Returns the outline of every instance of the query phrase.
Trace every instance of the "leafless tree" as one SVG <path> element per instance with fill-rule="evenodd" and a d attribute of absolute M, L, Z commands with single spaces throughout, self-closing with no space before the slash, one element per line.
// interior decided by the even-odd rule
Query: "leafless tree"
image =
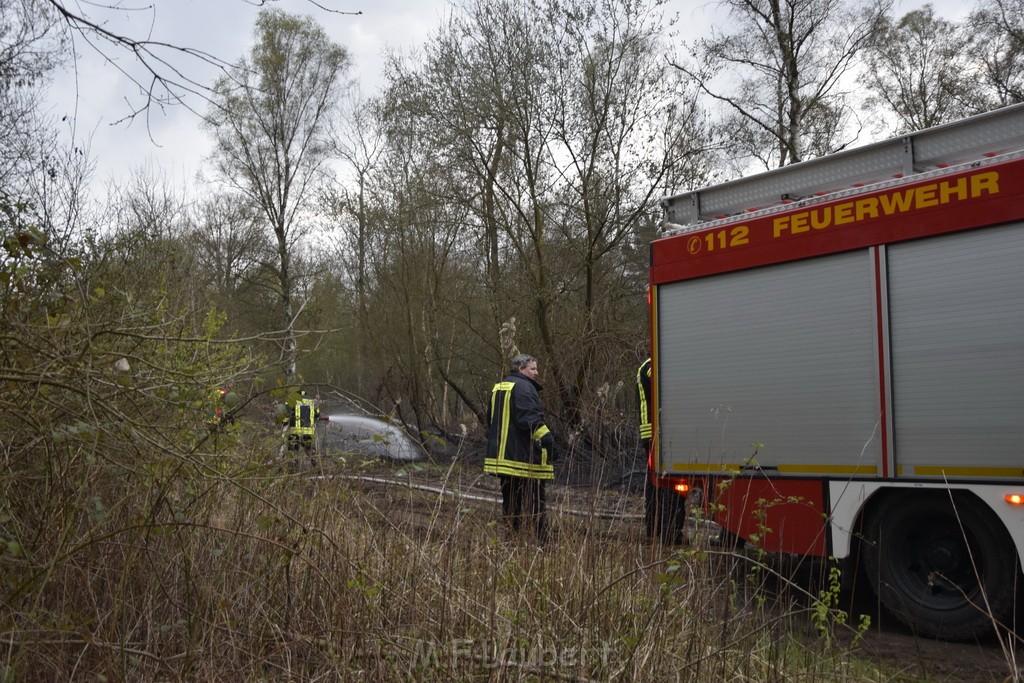
<path fill-rule="evenodd" d="M 393 174 L 414 173 L 431 177 L 435 202 L 444 201 L 462 210 L 460 253 L 475 271 L 475 297 L 465 297 L 446 309 L 454 326 L 467 325 L 457 336 L 439 335 L 432 346 L 436 370 L 441 373 L 453 358 L 477 366 L 465 375 L 444 372 L 453 391 L 465 397 L 478 416 L 483 416 L 483 385 L 505 365 L 498 348 L 497 329 L 502 321 L 512 316 L 530 320 L 535 331 L 548 326 L 550 295 L 539 297 L 537 291 L 550 287 L 546 236 L 552 232 L 547 222 L 551 166 L 546 159 L 552 131 L 542 109 L 550 60 L 554 55 L 524 3 L 506 1 L 495 3 L 469 2 L 458 8 L 424 47 L 422 57 L 394 61 L 383 105 L 389 144 L 398 154 L 387 166 Z M 427 196 L 402 194 L 404 202 L 422 202 Z M 414 204 L 417 217 L 430 207 Z M 445 343 L 450 337 L 459 345 L 458 350 Z M 463 345 L 476 344 L 472 351 Z"/>
<path fill-rule="evenodd" d="M 992 106 L 1001 106 L 1024 101 L 1024 0 L 983 0 L 967 19 L 967 28 L 972 33 L 971 49 L 981 59 L 983 66 L 981 73 L 983 83 L 992 93 Z"/>
<path fill-rule="evenodd" d="M 335 154 L 345 163 L 348 179 L 354 180 L 355 190 L 331 191 L 326 199 L 328 209 L 346 226 L 352 226 L 346 232 L 345 247 L 354 255 L 353 272 L 356 311 L 358 348 L 356 363 L 357 392 L 364 389 L 365 364 L 368 354 L 367 317 L 368 248 L 370 237 L 368 195 L 374 175 L 378 168 L 385 150 L 385 141 L 381 128 L 377 104 L 358 93 L 346 102 L 345 110 L 338 120 L 333 135 Z"/>
<path fill-rule="evenodd" d="M 855 58 L 871 43 L 883 18 L 892 6 L 892 0 L 860 0 L 851 3 L 838 0 L 724 0 L 720 3 L 728 12 L 730 29 L 713 28 L 709 37 L 695 41 L 690 59 L 673 63 L 696 82 L 705 94 L 724 107 L 721 121 L 732 143 L 733 153 L 747 159 L 756 159 L 767 167 L 786 165 L 842 148 L 854 139 L 847 118 L 851 111 L 846 81 L 855 65 Z"/>
<path fill-rule="evenodd" d="M 17 187 L 24 188 L 24 179 L 29 174 L 47 171 L 40 158 L 41 145 L 50 154 L 54 145 L 51 122 L 46 121 L 41 112 L 42 89 L 52 72 L 65 59 L 63 35 L 53 13 L 45 0 L 0 0 L 0 186 L 9 191 Z"/>
<path fill-rule="evenodd" d="M 681 191 L 706 179 L 711 140 L 696 94 L 664 60 L 670 46 L 662 2 L 567 1 L 545 3 L 545 21 L 537 22 L 551 46 L 561 46 L 562 57 L 553 61 L 554 73 L 544 100 L 555 133 L 549 161 L 559 179 L 552 191 L 556 198 L 552 213 L 560 253 L 555 278 L 564 294 L 555 304 L 555 315 L 564 336 L 579 340 L 571 353 L 559 353 L 559 363 L 565 373 L 565 392 L 570 420 L 581 411 L 587 394 L 610 379 L 602 369 L 616 366 L 630 341 L 609 335 L 613 320 L 630 319 L 629 310 L 642 311 L 646 272 L 625 266 L 626 245 L 649 223 L 660 195 Z M 606 344 L 611 337 L 622 343 Z"/>
<path fill-rule="evenodd" d="M 213 95 L 207 76 L 211 68 L 217 73 L 225 73 L 233 66 L 224 57 L 194 46 L 172 43 L 154 38 L 153 27 L 158 20 L 161 1 L 135 6 L 127 6 L 119 2 L 69 2 L 65 0 L 4 0 L 31 5 L 47 12 L 63 24 L 74 51 L 92 50 L 99 54 L 129 82 L 137 89 L 129 98 L 121 121 L 129 121 L 141 116 L 147 119 L 154 108 L 158 110 L 170 106 L 184 106 L 192 110 L 197 101 L 208 101 Z M 137 15 L 138 23 L 149 28 L 139 35 L 119 28 L 119 20 L 127 14 Z M 342 11 L 312 0 L 307 0 L 308 4 L 323 12 L 341 15 L 358 15 L 362 13 Z M 237 0 L 239 5 L 267 6 L 275 4 L 279 0 Z M 202 7 L 197 5 L 194 10 L 199 13 Z"/>
<path fill-rule="evenodd" d="M 881 105 L 898 120 L 893 133 L 902 133 L 930 127 L 982 111 L 986 108 L 972 65 L 974 61 L 969 45 L 970 37 L 960 26 L 936 16 L 932 5 L 926 4 L 921 8 L 907 13 L 895 23 L 887 18 L 881 22 L 877 39 L 866 54 L 866 82 L 874 96 L 866 103 L 871 107 Z"/>
<path fill-rule="evenodd" d="M 392 169 L 429 168 L 434 201 L 464 206 L 463 236 L 448 261 L 449 277 L 458 280 L 475 267 L 477 284 L 440 312 L 430 344 L 435 370 L 480 416 L 491 381 L 506 367 L 498 332 L 515 319 L 516 345 L 545 359 L 548 403 L 565 421 L 577 421 L 588 392 L 623 365 L 635 367 L 634 342 L 644 336 L 646 269 L 636 243 L 650 236 L 659 195 L 684 189 L 707 175 L 708 131 L 692 93 L 667 63 L 660 2 L 581 0 L 574 2 L 466 2 L 423 48 L 423 57 L 394 63 L 385 102 L 389 145 L 405 144 L 412 152 L 382 166 Z M 394 218 L 425 215 L 429 208 L 418 205 Z M 456 214 L 431 213 L 442 221 L 460 217 Z M 450 363 L 465 372 L 447 372 Z"/>
<path fill-rule="evenodd" d="M 215 141 L 214 163 L 221 179 L 258 206 L 275 239 L 277 259 L 275 269 L 281 329 L 285 331 L 280 358 L 289 384 L 297 381 L 296 319 L 302 307 L 296 307 L 295 250 L 309 224 L 305 212 L 314 186 L 322 176 L 332 150 L 328 127 L 346 84 L 345 75 L 350 63 L 347 50 L 333 43 L 311 19 L 291 16 L 277 10 L 266 10 L 260 13 L 255 30 L 256 43 L 248 56 L 216 83 L 207 122 Z"/>
<path fill-rule="evenodd" d="M 196 246 L 196 254 L 205 282 L 209 283 L 220 308 L 232 314 L 249 305 L 254 288 L 258 288 L 264 263 L 271 259 L 273 248 L 263 227 L 258 208 L 239 194 L 218 194 L 202 200 L 190 213 L 190 235 Z"/>

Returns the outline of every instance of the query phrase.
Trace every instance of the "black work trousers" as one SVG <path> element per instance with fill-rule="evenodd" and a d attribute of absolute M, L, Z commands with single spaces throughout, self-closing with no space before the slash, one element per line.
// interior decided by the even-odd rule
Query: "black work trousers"
<path fill-rule="evenodd" d="M 539 543 L 546 541 L 547 533 L 546 517 L 545 480 L 505 475 L 499 475 L 502 497 L 502 509 L 506 521 L 514 532 L 533 530 Z"/>
<path fill-rule="evenodd" d="M 314 440 L 312 435 L 288 434 L 288 451 L 296 451 L 303 450 L 310 454 L 313 450 Z"/>

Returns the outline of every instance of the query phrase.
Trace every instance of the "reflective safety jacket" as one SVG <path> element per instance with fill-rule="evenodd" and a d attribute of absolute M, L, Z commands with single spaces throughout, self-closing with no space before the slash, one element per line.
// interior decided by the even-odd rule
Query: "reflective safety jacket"
<path fill-rule="evenodd" d="M 489 413 L 488 449 L 484 464 L 484 473 L 539 479 L 554 479 L 554 470 L 547 449 L 541 446 L 539 442 L 554 443 L 545 421 L 543 409 L 539 396 L 540 385 L 524 375 L 514 372 L 502 382 L 495 385 L 492 390 Z"/>
<path fill-rule="evenodd" d="M 211 390 L 210 399 L 210 404 L 207 413 L 206 421 L 208 425 L 219 425 L 224 419 L 224 409 L 223 396 L 227 393 L 227 389 L 221 388 L 215 388 Z"/>
<path fill-rule="evenodd" d="M 315 420 L 317 416 L 317 411 L 313 399 L 303 397 L 295 401 L 292 413 L 289 418 L 289 434 L 300 436 L 313 436 L 315 433 Z"/>
<path fill-rule="evenodd" d="M 653 435 L 651 419 L 649 411 L 650 407 L 651 383 L 651 359 L 647 358 L 640 366 L 637 373 L 637 388 L 639 412 L 639 434 L 642 441 L 646 441 L 651 439 Z"/>

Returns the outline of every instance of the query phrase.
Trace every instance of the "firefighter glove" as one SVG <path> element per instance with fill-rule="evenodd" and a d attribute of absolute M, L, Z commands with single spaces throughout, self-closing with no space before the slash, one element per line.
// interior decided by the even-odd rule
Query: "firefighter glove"
<path fill-rule="evenodd" d="M 541 447 L 547 454 L 547 463 L 553 463 L 557 460 L 555 445 L 554 435 L 548 432 L 539 441 Z"/>

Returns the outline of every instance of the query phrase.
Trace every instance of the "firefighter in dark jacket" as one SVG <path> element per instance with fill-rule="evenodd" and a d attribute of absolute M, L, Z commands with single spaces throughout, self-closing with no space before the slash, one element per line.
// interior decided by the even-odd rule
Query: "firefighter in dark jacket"
<path fill-rule="evenodd" d="M 542 386 L 535 380 L 538 374 L 536 358 L 526 355 L 516 355 L 511 362 L 511 374 L 492 389 L 489 411 L 488 447 L 484 465 L 485 473 L 497 475 L 500 479 L 504 517 L 514 531 L 532 528 L 540 542 L 546 541 L 546 515 L 545 482 L 554 478 L 554 437 L 547 425 L 539 395 Z"/>

